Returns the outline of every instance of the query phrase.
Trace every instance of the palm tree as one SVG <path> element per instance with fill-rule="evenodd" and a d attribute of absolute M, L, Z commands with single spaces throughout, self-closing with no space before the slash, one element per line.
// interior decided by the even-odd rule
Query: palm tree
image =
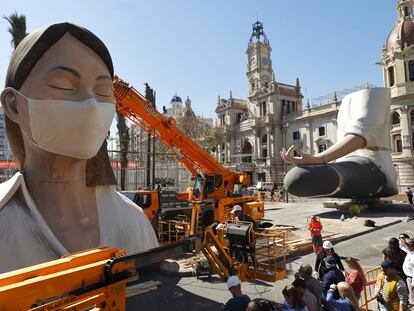
<path fill-rule="evenodd" d="M 16 12 L 8 16 L 3 16 L 3 18 L 7 20 L 9 22 L 10 26 L 8 30 L 12 37 L 11 43 L 14 48 L 15 49 L 22 40 L 27 36 L 26 29 L 26 16 L 24 15 L 20 15 Z"/>

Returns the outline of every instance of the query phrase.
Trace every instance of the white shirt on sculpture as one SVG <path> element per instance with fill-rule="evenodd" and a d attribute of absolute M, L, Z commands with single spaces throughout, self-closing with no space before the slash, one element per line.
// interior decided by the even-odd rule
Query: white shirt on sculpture
<path fill-rule="evenodd" d="M 9 180 L 0 185 L 0 242 L 1 258 L 0 273 L 57 259 L 69 253 L 55 236 L 42 217 L 26 187 L 22 173 L 17 173 Z M 113 247 L 130 252 L 147 250 L 159 246 L 154 230 L 141 208 L 115 190 L 114 186 L 96 186 L 96 200 L 98 212 L 100 233 L 100 246 L 106 246 Z"/>
<path fill-rule="evenodd" d="M 397 189 L 397 172 L 392 162 L 390 144 L 390 118 L 389 114 L 390 104 L 390 90 L 387 88 L 368 88 L 348 95 L 343 98 L 338 114 L 337 121 L 338 126 L 337 133 L 337 141 L 341 141 L 346 134 L 354 134 L 363 137 L 366 142 L 366 146 L 336 160 L 338 162 L 348 161 L 350 157 L 354 156 L 367 158 L 374 162 L 386 177 L 388 187 Z"/>

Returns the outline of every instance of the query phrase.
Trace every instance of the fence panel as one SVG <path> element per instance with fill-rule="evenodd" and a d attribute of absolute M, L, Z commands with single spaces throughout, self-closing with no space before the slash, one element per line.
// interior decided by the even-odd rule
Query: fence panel
<path fill-rule="evenodd" d="M 368 311 L 368 306 L 370 302 L 376 299 L 375 296 L 375 286 L 377 279 L 378 274 L 382 271 L 380 267 L 376 267 L 376 268 L 369 270 L 365 272 L 365 276 L 367 280 L 367 284 L 363 287 L 363 291 L 361 297 L 360 304 L 360 308 L 365 310 Z"/>

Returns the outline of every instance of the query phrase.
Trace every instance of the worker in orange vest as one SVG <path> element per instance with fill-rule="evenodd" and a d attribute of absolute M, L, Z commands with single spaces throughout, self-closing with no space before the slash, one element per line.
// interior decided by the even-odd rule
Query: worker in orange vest
<path fill-rule="evenodd" d="M 322 238 L 321 233 L 322 229 L 322 225 L 317 216 L 311 216 L 311 220 L 308 225 L 308 229 L 311 233 L 313 249 L 315 253 L 319 253 L 322 249 Z"/>

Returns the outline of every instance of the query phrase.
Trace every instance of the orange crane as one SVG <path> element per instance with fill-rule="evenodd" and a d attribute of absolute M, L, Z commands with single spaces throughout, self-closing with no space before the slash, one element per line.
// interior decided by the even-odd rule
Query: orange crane
<path fill-rule="evenodd" d="M 199 222 L 203 225 L 208 225 L 215 221 L 223 223 L 229 218 L 231 209 L 237 204 L 242 206 L 243 212 L 255 219 L 261 219 L 264 215 L 264 203 L 253 196 L 242 197 L 233 195 L 234 185 L 238 184 L 245 185 L 250 184 L 249 176 L 243 172 L 233 172 L 219 163 L 206 151 L 198 145 L 178 128 L 173 117 L 167 117 L 157 111 L 150 101 L 143 96 L 129 84 L 116 77 L 113 83 L 117 111 L 151 134 L 168 147 L 179 157 L 181 163 L 187 167 L 195 179 L 194 185 L 190 200 L 193 204 L 193 208 L 191 224 L 191 233 L 197 233 Z"/>
<path fill-rule="evenodd" d="M 88 310 L 103 310 L 107 311 L 114 310 L 124 311 L 126 302 L 126 286 L 129 279 L 137 275 L 137 270 L 158 263 L 167 258 L 172 258 L 182 256 L 199 248 L 199 238 L 192 237 L 172 244 L 138 253 L 128 253 L 114 248 L 102 247 L 70 254 L 56 260 L 0 274 L 0 310 L 42 311 L 67 310 L 75 311 Z"/>

